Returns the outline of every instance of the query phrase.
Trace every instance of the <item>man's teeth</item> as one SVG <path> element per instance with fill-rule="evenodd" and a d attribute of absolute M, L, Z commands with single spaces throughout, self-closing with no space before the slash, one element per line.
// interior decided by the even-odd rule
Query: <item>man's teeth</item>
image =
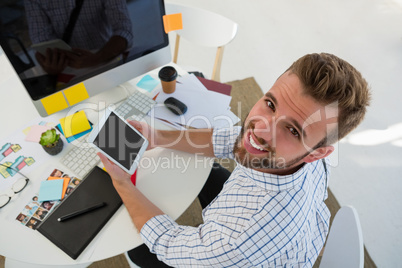
<path fill-rule="evenodd" d="M 250 134 L 249 141 L 250 139 L 250 144 L 251 144 L 253 148 L 258 149 L 258 150 L 266 152 L 266 150 L 258 146 L 252 138 Z"/>

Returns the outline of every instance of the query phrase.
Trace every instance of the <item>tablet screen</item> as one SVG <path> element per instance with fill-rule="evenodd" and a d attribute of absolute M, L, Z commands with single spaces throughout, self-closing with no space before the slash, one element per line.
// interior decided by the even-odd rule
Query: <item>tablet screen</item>
<path fill-rule="evenodd" d="M 144 142 L 143 138 L 125 122 L 116 115 L 115 113 L 111 112 L 105 123 L 94 140 L 94 144 L 97 146 L 107 154 L 118 162 L 129 171 L 133 163 Z"/>

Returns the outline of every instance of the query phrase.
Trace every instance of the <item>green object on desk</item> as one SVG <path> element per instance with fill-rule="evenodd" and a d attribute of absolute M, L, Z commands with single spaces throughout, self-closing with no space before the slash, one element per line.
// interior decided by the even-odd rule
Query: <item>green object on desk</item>
<path fill-rule="evenodd" d="M 67 138 L 66 139 L 68 143 L 70 143 L 79 138 L 87 134 L 92 131 L 93 127 L 92 128 L 92 123 L 90 121 L 90 124 L 91 128 L 88 130 Z M 60 134 L 64 135 L 64 133 L 60 124 L 59 124 L 55 127 L 62 133 Z"/>

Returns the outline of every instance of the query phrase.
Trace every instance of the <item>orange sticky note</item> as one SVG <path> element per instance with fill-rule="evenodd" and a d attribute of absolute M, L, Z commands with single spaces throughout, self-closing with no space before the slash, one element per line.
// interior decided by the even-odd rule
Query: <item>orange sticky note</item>
<path fill-rule="evenodd" d="M 70 181 L 70 178 L 68 177 L 61 178 L 59 177 L 49 177 L 48 180 L 51 180 L 64 179 L 62 193 L 62 198 L 60 199 L 63 199 L 65 195 L 68 185 Z"/>
<path fill-rule="evenodd" d="M 58 92 L 54 94 L 45 98 L 41 99 L 41 102 L 45 109 L 48 114 L 49 115 L 55 113 L 64 109 L 68 107 L 67 101 L 66 100 L 62 92 Z"/>
<path fill-rule="evenodd" d="M 163 18 L 164 27 L 165 33 L 169 33 L 171 31 L 179 30 L 183 29 L 182 16 L 182 14 L 180 13 L 175 13 L 177 14 L 172 14 L 164 15 Z"/>
<path fill-rule="evenodd" d="M 60 124 L 62 128 L 65 137 L 67 138 L 85 131 L 91 128 L 90 124 L 86 116 L 85 112 L 82 110 L 81 111 L 60 119 Z"/>
<path fill-rule="evenodd" d="M 84 100 L 88 98 L 89 98 L 89 96 L 84 84 L 85 83 L 80 83 L 76 85 L 75 85 L 64 90 L 64 93 L 70 106 L 71 106 Z"/>

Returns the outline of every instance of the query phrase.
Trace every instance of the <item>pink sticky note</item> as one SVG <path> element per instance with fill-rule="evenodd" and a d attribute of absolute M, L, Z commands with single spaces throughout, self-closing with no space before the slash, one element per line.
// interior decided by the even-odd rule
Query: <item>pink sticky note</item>
<path fill-rule="evenodd" d="M 41 134 L 47 130 L 51 129 L 53 127 L 47 126 L 37 125 L 33 125 L 28 133 L 25 138 L 25 141 L 27 141 L 39 143 L 41 135 Z"/>

